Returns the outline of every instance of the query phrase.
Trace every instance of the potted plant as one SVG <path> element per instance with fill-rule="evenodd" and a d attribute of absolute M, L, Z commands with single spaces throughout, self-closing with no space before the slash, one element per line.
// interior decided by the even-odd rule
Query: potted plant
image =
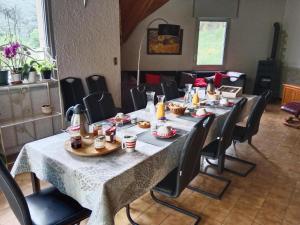
<path fill-rule="evenodd" d="M 40 65 L 36 62 L 38 61 L 32 60 L 29 64 L 27 63 L 24 64 L 22 70 L 22 75 L 24 80 L 27 80 L 28 83 L 35 83 L 36 81 L 37 71 L 35 67 L 35 65 Z"/>
<path fill-rule="evenodd" d="M 6 67 L 10 69 L 11 75 L 11 82 L 12 84 L 16 84 L 21 82 L 22 78 L 23 67 L 28 58 L 29 54 L 26 47 L 19 44 L 19 42 L 15 41 L 16 42 L 11 42 L 5 45 L 1 46 L 2 54 L 1 53 L 2 62 Z"/>
<path fill-rule="evenodd" d="M 46 80 L 51 79 L 52 71 L 54 67 L 54 64 L 48 61 L 44 61 L 40 63 L 39 64 L 39 68 L 42 78 Z"/>
<path fill-rule="evenodd" d="M 3 68 L 1 57 L 0 58 L 0 86 L 7 85 L 8 85 L 8 77 L 9 71 L 4 69 L 4 66 Z"/>

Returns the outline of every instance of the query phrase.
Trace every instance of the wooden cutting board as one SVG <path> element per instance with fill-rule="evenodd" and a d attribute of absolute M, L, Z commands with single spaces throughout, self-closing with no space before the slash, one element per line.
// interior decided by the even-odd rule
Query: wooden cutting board
<path fill-rule="evenodd" d="M 121 143 L 117 141 L 113 142 L 115 143 L 110 143 L 106 142 L 105 144 L 105 148 L 101 149 L 102 150 L 97 150 L 94 148 L 93 139 L 84 139 L 83 137 L 82 142 L 82 148 L 77 149 L 73 149 L 71 146 L 71 140 L 66 140 L 64 146 L 65 150 L 71 153 L 79 156 L 88 157 L 94 157 L 108 154 L 120 149 Z"/>

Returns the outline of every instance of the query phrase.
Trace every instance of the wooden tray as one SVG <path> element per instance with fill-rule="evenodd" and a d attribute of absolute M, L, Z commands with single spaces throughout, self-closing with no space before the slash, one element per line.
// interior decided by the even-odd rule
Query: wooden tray
<path fill-rule="evenodd" d="M 79 156 L 90 157 L 100 156 L 103 155 L 108 154 L 115 151 L 119 149 L 121 145 L 120 142 L 116 141 L 114 142 L 116 143 L 110 143 L 106 142 L 105 146 L 106 147 L 100 150 L 97 150 L 94 148 L 93 139 L 84 139 L 83 137 L 82 142 L 82 148 L 77 149 L 73 149 L 71 146 L 71 141 L 69 140 L 65 141 L 65 145 L 64 146 L 65 150 L 71 153 Z"/>

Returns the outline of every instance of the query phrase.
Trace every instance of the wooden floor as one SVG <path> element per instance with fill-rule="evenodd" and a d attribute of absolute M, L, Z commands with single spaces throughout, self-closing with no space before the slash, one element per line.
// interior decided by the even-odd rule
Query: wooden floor
<path fill-rule="evenodd" d="M 300 225 L 300 130 L 286 127 L 281 123 L 287 115 L 279 110 L 279 106 L 270 105 L 265 113 L 264 113 L 259 134 L 253 138 L 253 146 L 246 144 L 238 144 L 236 153 L 231 148 L 231 153 L 256 163 L 257 167 L 254 171 L 245 178 L 225 173 L 224 175 L 232 180 L 231 185 L 221 201 L 208 198 L 200 194 L 187 190 L 183 192 L 180 198 L 171 201 L 174 203 L 192 211 L 202 216 L 201 224 L 214 225 Z M 159 205 L 153 202 L 148 193 L 144 196 L 132 203 L 132 216 L 140 225 L 189 225 L 193 224 L 193 219 Z M 0 194 L 0 225 L 11 225 L 18 224 L 3 196 Z M 197 185 L 205 186 L 215 190 L 220 186 L 220 184 L 205 177 L 200 176 L 193 182 Z M 22 175 L 17 178 L 18 182 L 21 186 L 25 194 L 29 194 L 31 190 L 29 179 L 27 175 Z M 127 225 L 128 221 L 125 214 L 125 210 L 123 208 L 116 216 L 115 220 L 117 225 Z"/>

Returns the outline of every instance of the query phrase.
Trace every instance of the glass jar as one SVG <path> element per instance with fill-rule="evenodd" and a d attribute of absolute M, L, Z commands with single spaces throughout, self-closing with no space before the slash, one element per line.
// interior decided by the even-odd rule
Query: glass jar
<path fill-rule="evenodd" d="M 96 137 L 94 143 L 94 148 L 97 150 L 103 149 L 105 146 L 105 141 L 106 143 L 105 137 L 104 135 L 100 135 Z"/>

